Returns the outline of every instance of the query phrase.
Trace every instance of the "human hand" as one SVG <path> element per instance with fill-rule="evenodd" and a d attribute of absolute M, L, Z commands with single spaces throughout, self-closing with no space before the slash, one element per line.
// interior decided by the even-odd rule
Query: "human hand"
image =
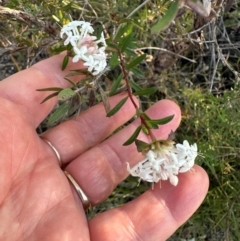
<path fill-rule="evenodd" d="M 43 104 L 39 104 L 48 93 L 35 91 L 38 89 L 55 86 L 66 87 L 68 83 L 63 78 L 69 70 L 79 68 L 79 64 L 70 63 L 65 71 L 61 71 L 62 55 L 58 55 L 37 64 L 30 68 L 8 78 L 0 83 L 0 111 L 1 115 L 0 142 L 0 194 L 0 240 L 9 241 L 23 240 L 66 241 L 87 240 L 98 241 L 111 241 L 115 240 L 134 241 L 140 240 L 155 241 L 165 240 L 194 213 L 206 195 L 208 187 L 208 179 L 204 170 L 198 166 L 194 166 L 194 171 L 179 175 L 179 183 L 177 187 L 163 181 L 160 189 L 158 184 L 134 200 L 124 205 L 102 213 L 88 221 L 79 198 L 60 167 L 55 154 L 50 146 L 37 135 L 36 128 L 51 111 L 57 100 L 51 99 Z M 108 197 L 116 186 L 120 182 L 127 176 L 126 161 L 133 165 L 142 159 L 142 155 L 138 153 L 134 144 L 126 147 L 122 145 L 137 126 L 138 120 L 111 137 L 106 139 L 113 131 L 131 118 L 136 112 L 130 101 L 124 105 L 120 111 L 110 118 L 107 118 L 103 105 L 99 104 L 83 112 L 77 117 L 65 122 L 43 134 L 44 138 L 50 141 L 59 152 L 66 171 L 70 173 L 86 194 L 92 205 L 96 205 Z M 174 120 L 154 131 L 155 136 L 162 139 L 166 138 L 171 130 L 176 130 L 180 121 L 180 110 L 176 104 L 167 100 L 162 100 L 148 110 L 148 114 L 153 118 L 160 118 L 174 114 Z M 112 107 L 122 98 L 122 94 L 109 99 Z M 140 136 L 143 141 L 145 136 Z"/>

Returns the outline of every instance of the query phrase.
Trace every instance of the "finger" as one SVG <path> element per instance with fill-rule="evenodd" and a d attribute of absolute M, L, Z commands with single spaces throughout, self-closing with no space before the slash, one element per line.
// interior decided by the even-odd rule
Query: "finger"
<path fill-rule="evenodd" d="M 57 101 L 56 97 L 49 100 L 42 104 L 40 104 L 51 92 L 45 92 L 35 91 L 38 89 L 52 87 L 59 87 L 66 88 L 69 84 L 65 79 L 64 81 L 64 76 L 72 69 L 82 68 L 84 66 L 80 62 L 75 64 L 70 61 L 67 68 L 62 72 L 61 67 L 64 55 L 60 54 L 52 57 L 46 60 L 40 62 L 34 65 L 28 69 L 20 72 L 9 77 L 1 82 L 0 87 L 0 96 L 9 100 L 15 104 L 17 109 L 22 110 L 22 111 L 32 125 L 36 128 L 41 122 L 50 112 Z M 76 81 L 76 77 L 72 80 Z"/>
<path fill-rule="evenodd" d="M 127 122 L 136 112 L 135 108 L 129 99 L 118 112 L 110 118 L 106 117 L 106 112 L 104 108 L 103 104 L 99 104 L 79 114 L 79 116 L 65 122 L 55 127 L 44 133 L 42 136 L 52 143 L 59 153 L 63 164 L 66 164 L 72 160 L 76 158 L 85 151 L 89 149 L 102 141 L 108 137 L 115 130 L 120 126 Z M 118 102 L 126 96 L 126 94 L 120 94 L 109 99 L 111 107 L 115 106 Z M 135 99 L 136 103 L 138 101 Z"/>
<path fill-rule="evenodd" d="M 122 206 L 100 214 L 88 222 L 92 240 L 97 241 L 106 241 L 115 240 L 115 236 L 120 240 L 129 241 L 131 240 L 164 241 L 172 235 L 197 209 L 203 200 L 207 192 L 209 183 L 207 175 L 205 171 L 201 167 L 195 166 L 193 172 L 184 173 L 179 175 L 179 184 L 175 187 L 168 182 L 161 182 L 162 187 L 160 189 L 157 183 L 152 191 L 152 188 L 134 200 Z"/>
<path fill-rule="evenodd" d="M 122 181 L 128 175 L 126 166 L 126 162 L 129 162 L 131 166 L 141 160 L 143 156 L 137 152 L 136 146 L 133 144 L 129 146 L 123 146 L 123 144 L 135 130 L 139 123 L 139 119 L 132 124 L 128 126 L 119 132 L 95 147 L 84 153 L 74 161 L 70 162 L 66 169 L 70 173 L 80 186 L 93 204 L 97 204 L 107 198 L 118 183 Z M 157 138 L 162 139 L 167 138 L 170 132 L 176 130 L 180 122 L 181 115 L 179 107 L 174 102 L 167 100 L 162 100 L 150 108 L 148 111 L 149 116 L 153 118 L 162 118 L 170 115 L 174 115 L 174 119 L 154 132 Z M 145 135 L 139 137 L 143 139 Z"/>

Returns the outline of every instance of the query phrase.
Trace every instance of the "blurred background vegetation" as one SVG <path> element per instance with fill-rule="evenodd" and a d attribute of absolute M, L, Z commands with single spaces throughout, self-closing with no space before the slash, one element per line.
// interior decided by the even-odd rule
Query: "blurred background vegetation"
<path fill-rule="evenodd" d="M 146 87 L 156 86 L 159 90 L 148 98 L 142 98 L 143 108 L 147 108 L 153 103 L 160 99 L 166 98 L 171 99 L 178 103 L 182 110 L 183 119 L 181 125 L 176 134 L 177 141 L 187 140 L 191 143 L 197 142 L 200 151 L 204 157 L 198 157 L 196 162 L 208 172 L 210 179 L 210 188 L 207 196 L 203 204 L 190 220 L 185 223 L 169 240 L 240 240 L 240 192 L 239 187 L 240 181 L 240 121 L 240 96 L 239 92 L 240 68 L 240 0 L 211 0 L 211 6 L 212 10 L 208 18 L 202 17 L 187 7 L 181 7 L 175 19 L 167 29 L 159 33 L 152 34 L 150 30 L 153 25 L 168 9 L 171 1 L 167 0 L 151 0 L 131 16 L 131 20 L 134 25 L 134 51 L 147 54 L 146 58 L 139 67 L 140 74 L 132 77 L 138 85 Z M 96 29 L 104 30 L 106 35 L 111 35 L 130 13 L 144 2 L 140 0 L 131 1 L 127 0 L 91 0 L 87 1 L 73 0 L 69 1 L 51 0 L 46 1 L 8 0 L 0 0 L 0 80 L 62 50 L 61 49 L 59 33 L 62 25 L 68 22 L 70 14 L 73 19 L 83 19 L 92 23 Z M 105 202 L 90 211 L 89 218 L 105 210 L 122 204 L 133 199 L 149 187 L 148 183 L 141 183 L 137 189 L 137 182 L 135 178 L 129 177 L 126 181 L 122 182 Z M 116 77 L 114 71 L 110 71 L 107 75 L 102 78 L 102 86 L 108 91 Z M 39 128 L 40 132 L 52 126 L 46 120 Z M 84 106 L 89 106 L 87 100 Z"/>

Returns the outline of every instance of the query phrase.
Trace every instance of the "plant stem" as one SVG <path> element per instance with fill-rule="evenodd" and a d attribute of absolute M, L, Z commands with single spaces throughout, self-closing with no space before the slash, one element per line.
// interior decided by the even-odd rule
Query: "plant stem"
<path fill-rule="evenodd" d="M 129 81 L 127 73 L 125 67 L 121 52 L 119 51 L 121 50 L 117 49 L 120 60 L 120 65 L 122 69 L 124 77 L 125 83 L 126 83 L 127 91 L 129 97 L 132 103 L 136 110 L 137 111 L 139 109 L 132 96 L 132 90 Z M 148 131 L 150 138 L 151 136 L 152 141 L 156 141 L 156 139 L 151 130 L 147 124 L 145 119 L 140 113 L 139 117 L 141 121 L 141 124 L 145 126 Z"/>
<path fill-rule="evenodd" d="M 119 49 L 117 49 L 120 60 L 120 63 L 123 73 L 127 88 L 128 95 L 130 99 L 136 110 L 138 110 L 138 107 L 133 98 L 132 95 L 131 87 L 130 86 L 128 76 L 125 69 L 124 65 L 124 61 L 123 60 L 122 55 Z"/>

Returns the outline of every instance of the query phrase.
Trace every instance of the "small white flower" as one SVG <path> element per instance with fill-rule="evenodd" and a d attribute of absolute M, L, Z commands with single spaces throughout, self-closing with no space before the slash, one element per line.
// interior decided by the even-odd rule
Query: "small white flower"
<path fill-rule="evenodd" d="M 72 44 L 73 50 L 75 54 L 72 60 L 73 62 L 77 62 L 80 60 L 85 61 L 84 66 L 87 66 L 90 73 L 91 71 L 93 75 L 97 75 L 103 71 L 107 67 L 105 50 L 106 48 L 106 44 L 103 31 L 99 40 L 98 41 L 96 36 L 91 36 L 94 30 L 89 22 L 81 21 L 73 21 L 63 26 L 60 33 L 60 37 L 63 38 L 66 36 L 64 43 L 64 45 Z M 100 48 L 98 45 L 101 44 Z"/>
<path fill-rule="evenodd" d="M 146 153 L 146 157 L 140 162 L 131 169 L 129 163 L 127 163 L 127 169 L 129 173 L 133 176 L 139 177 L 139 180 L 142 180 L 150 182 L 157 182 L 161 180 L 169 180 L 172 185 L 176 186 L 178 183 L 178 179 L 177 174 L 185 172 L 191 170 L 194 164 L 194 161 L 197 156 L 197 144 L 189 145 L 188 141 L 184 140 L 183 144 L 177 144 L 175 148 L 174 142 L 168 142 L 168 145 L 164 146 L 160 146 L 160 148 L 154 147 Z"/>

